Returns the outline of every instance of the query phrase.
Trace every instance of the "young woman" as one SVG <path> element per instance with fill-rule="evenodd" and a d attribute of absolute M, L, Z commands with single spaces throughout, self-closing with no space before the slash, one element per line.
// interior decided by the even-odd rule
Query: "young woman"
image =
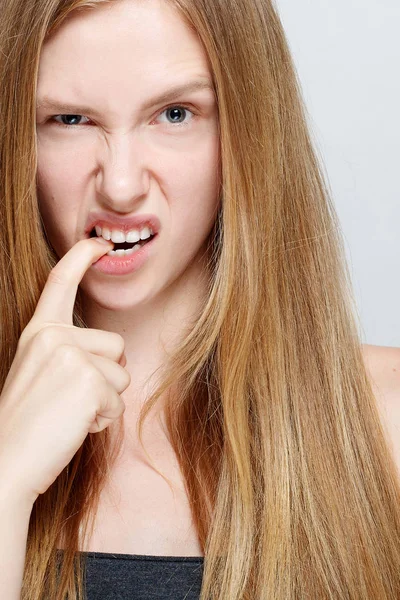
<path fill-rule="evenodd" d="M 0 597 L 12 600 L 131 598 L 157 598 L 230 600 L 349 599 L 395 600 L 400 597 L 400 491 L 394 435 L 395 411 L 399 404 L 399 350 L 362 347 L 337 216 L 326 188 L 306 124 L 305 110 L 282 26 L 270 0 L 212 0 L 3 0 L 0 24 L 1 361 L 0 438 Z"/>

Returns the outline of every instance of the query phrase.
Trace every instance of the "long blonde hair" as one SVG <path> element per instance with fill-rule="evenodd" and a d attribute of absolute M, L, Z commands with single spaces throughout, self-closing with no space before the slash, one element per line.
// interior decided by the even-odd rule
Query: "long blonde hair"
<path fill-rule="evenodd" d="M 219 110 L 222 183 L 222 201 L 210 242 L 209 293 L 198 320 L 164 369 L 162 382 L 143 410 L 140 426 L 159 396 L 179 384 L 179 396 L 167 406 L 167 424 L 171 442 L 179 460 L 205 559 L 201 600 L 287 600 L 291 599 L 392 600 L 400 598 L 400 484 L 394 460 L 388 447 L 362 354 L 359 319 L 355 306 L 339 224 L 312 140 L 299 84 L 279 17 L 271 0 L 168 0 L 198 34 L 210 58 Z M 45 238 L 37 203 L 35 106 L 36 84 L 41 46 L 73 11 L 93 9 L 108 0 L 3 0 L 0 21 L 0 225 L 1 387 L 8 373 L 22 329 L 28 324 L 56 256 Z M 77 550 L 95 515 L 100 494 L 118 451 L 107 430 L 89 435 L 73 459 L 50 488 L 35 501 L 30 521 L 22 600 L 82 598 L 84 563 Z M 62 564 L 57 562 L 56 544 L 62 531 L 65 535 L 66 548 Z M 85 328 L 79 291 L 73 324 Z"/>

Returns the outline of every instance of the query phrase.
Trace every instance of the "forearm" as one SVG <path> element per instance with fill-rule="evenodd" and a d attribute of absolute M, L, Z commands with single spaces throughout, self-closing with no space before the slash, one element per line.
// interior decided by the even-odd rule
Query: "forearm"
<path fill-rule="evenodd" d="M 20 600 L 26 553 L 27 537 L 30 517 L 33 505 L 33 501 L 29 501 L 22 498 L 16 497 L 5 488 L 4 483 L 0 485 L 0 598 L 10 600 Z"/>

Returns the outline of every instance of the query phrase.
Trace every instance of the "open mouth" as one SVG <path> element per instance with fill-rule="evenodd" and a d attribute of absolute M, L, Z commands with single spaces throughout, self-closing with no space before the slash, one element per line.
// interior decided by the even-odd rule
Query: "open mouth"
<path fill-rule="evenodd" d="M 141 247 L 151 241 L 158 234 L 153 234 L 148 238 L 144 240 L 140 240 L 136 242 L 126 242 L 118 243 L 112 242 L 114 245 L 113 251 L 120 250 L 130 250 L 137 246 L 138 248 Z M 90 238 L 94 237 L 98 237 L 95 228 L 93 228 L 89 236 Z"/>

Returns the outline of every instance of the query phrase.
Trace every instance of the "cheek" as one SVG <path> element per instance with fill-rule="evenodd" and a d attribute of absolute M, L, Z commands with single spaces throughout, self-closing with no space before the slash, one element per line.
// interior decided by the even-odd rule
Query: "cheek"
<path fill-rule="evenodd" d="M 189 151 L 179 169 L 172 165 L 167 181 L 171 184 L 165 192 L 169 204 L 171 227 L 170 244 L 178 270 L 197 254 L 210 233 L 214 224 L 219 206 L 220 187 L 219 146 L 217 139 L 215 142 L 204 145 L 199 152 Z M 168 251 L 165 256 L 172 256 Z"/>
<path fill-rule="evenodd" d="M 41 188 L 51 192 L 57 197 L 59 191 L 67 192 L 71 197 L 75 190 L 80 188 L 89 168 L 88 160 L 89 152 L 83 152 L 77 143 L 73 145 L 60 143 L 56 144 L 52 144 L 49 140 L 42 142 L 40 137 L 38 137 L 38 184 Z"/>
<path fill-rule="evenodd" d="M 206 228 L 214 222 L 220 193 L 220 182 L 221 178 L 219 160 L 220 156 L 218 139 L 216 138 L 198 148 L 197 152 L 189 152 L 180 170 L 176 169 L 171 179 L 175 188 L 169 196 L 176 215 L 184 222 L 195 223 L 200 230 Z"/>
<path fill-rule="evenodd" d="M 72 176 L 73 170 L 69 168 L 68 161 L 56 159 L 54 154 L 46 156 L 44 153 L 38 152 L 37 185 L 37 193 L 39 210 L 43 220 L 47 235 L 54 249 L 58 251 L 66 250 L 68 246 L 65 242 L 67 237 L 74 229 L 74 215 L 78 209 L 79 201 L 79 178 Z"/>

